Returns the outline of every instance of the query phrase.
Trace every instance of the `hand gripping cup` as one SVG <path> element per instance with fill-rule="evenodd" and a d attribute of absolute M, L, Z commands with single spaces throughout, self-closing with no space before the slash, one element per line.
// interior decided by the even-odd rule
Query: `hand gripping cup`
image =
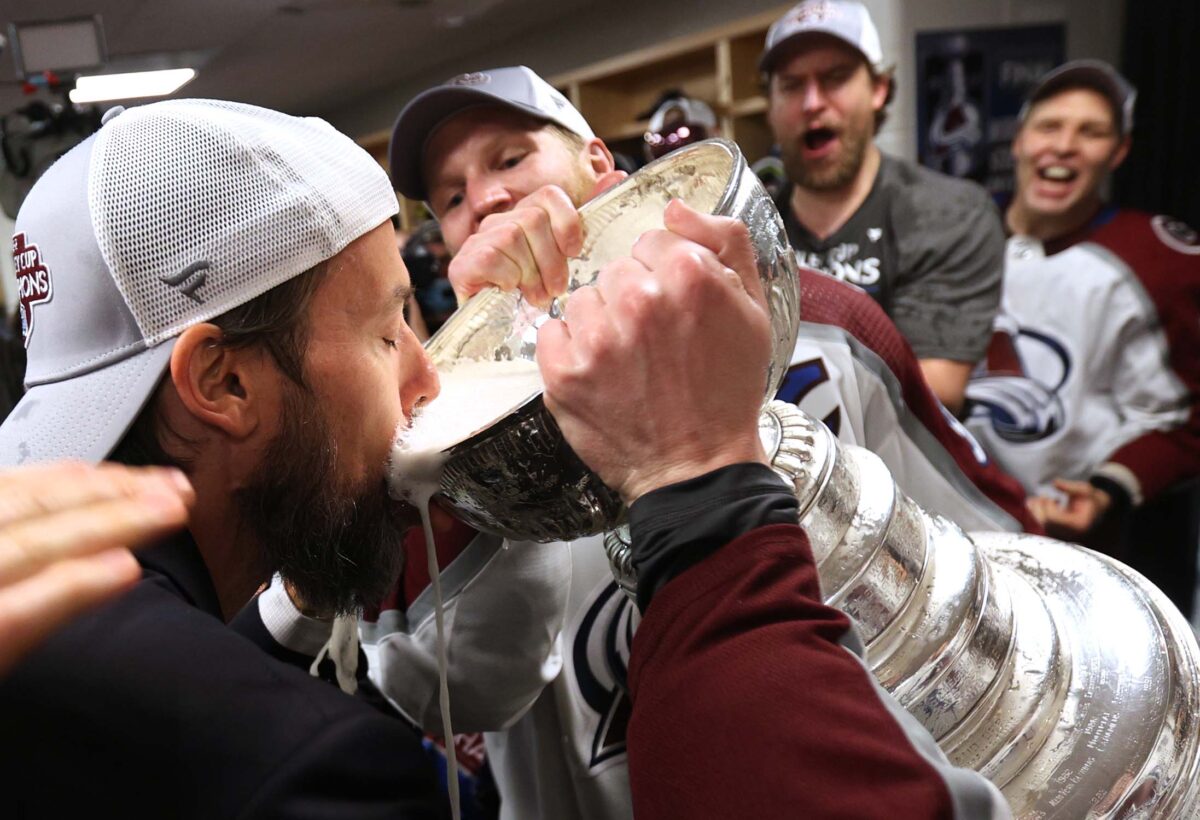
<path fill-rule="evenodd" d="M 448 450 L 438 496 L 456 515 L 477 528 L 519 540 L 569 540 L 612 528 L 623 518 L 624 509 L 619 497 L 576 457 L 543 404 L 540 388 L 500 397 L 481 426 Z M 736 146 L 729 141 L 713 139 L 686 147 L 652 163 L 580 208 L 585 238 L 580 256 L 570 261 L 568 292 L 551 309 L 557 311 L 575 289 L 592 283 L 607 262 L 629 254 L 635 241 L 646 231 L 662 227 L 664 209 L 672 199 L 680 199 L 701 212 L 738 218 L 748 225 L 770 311 L 774 346 L 764 401 L 776 391 L 793 349 L 799 321 L 799 293 L 795 261 L 776 208 Z M 471 363 L 534 362 L 537 328 L 551 315 L 529 304 L 518 293 L 488 289 L 468 301 L 427 343 L 427 350 L 440 373 L 464 367 L 480 373 Z"/>

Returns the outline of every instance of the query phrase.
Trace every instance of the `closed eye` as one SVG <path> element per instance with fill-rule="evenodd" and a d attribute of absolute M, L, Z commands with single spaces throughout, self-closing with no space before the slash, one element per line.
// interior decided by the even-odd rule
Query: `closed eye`
<path fill-rule="evenodd" d="M 522 153 L 503 158 L 500 165 L 502 169 L 507 170 L 517 166 L 528 154 Z"/>

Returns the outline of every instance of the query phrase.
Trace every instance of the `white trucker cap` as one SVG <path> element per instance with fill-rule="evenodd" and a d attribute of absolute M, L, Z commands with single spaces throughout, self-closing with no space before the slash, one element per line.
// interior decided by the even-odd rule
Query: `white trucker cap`
<path fill-rule="evenodd" d="M 582 115 L 561 93 L 528 67 L 514 66 L 461 74 L 418 95 L 403 108 L 394 125 L 389 150 L 389 160 L 395 189 L 409 199 L 424 200 L 428 198 L 423 173 L 424 155 L 429 139 L 443 123 L 466 109 L 486 105 L 500 105 L 520 111 L 539 119 L 554 122 L 586 140 L 594 138 L 594 133 Z"/>
<path fill-rule="evenodd" d="M 789 10 L 769 28 L 764 49 L 759 61 L 759 70 L 770 74 L 780 54 L 799 36 L 815 33 L 827 34 L 844 42 L 862 54 L 875 73 L 882 73 L 885 68 L 879 34 L 865 6 L 854 0 L 804 0 Z"/>
<path fill-rule="evenodd" d="M 165 373 L 177 335 L 188 327 L 215 318 L 329 258 L 397 212 L 398 202 L 381 167 L 362 149 L 321 119 L 294 117 L 250 105 L 210 100 L 176 100 L 109 112 L 101 129 L 52 165 L 31 190 L 17 217 L 13 245 L 23 332 L 27 353 L 26 394 L 0 428 L 0 464 L 11 465 L 69 458 L 95 462 L 107 457 L 125 434 Z"/>

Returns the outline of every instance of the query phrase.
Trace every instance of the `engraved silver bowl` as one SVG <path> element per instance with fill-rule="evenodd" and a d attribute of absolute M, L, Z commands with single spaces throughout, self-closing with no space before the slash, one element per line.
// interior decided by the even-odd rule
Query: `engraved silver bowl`
<path fill-rule="evenodd" d="M 702 212 L 738 218 L 749 227 L 770 312 L 773 335 L 773 358 L 769 367 L 766 400 L 776 392 L 794 347 L 799 318 L 799 293 L 795 260 L 775 206 L 734 143 L 716 138 L 686 147 L 657 160 L 579 208 L 586 236 L 580 256 L 570 261 L 568 293 L 558 300 L 563 303 L 575 289 L 592 283 L 606 263 L 629 254 L 636 239 L 647 230 L 663 227 L 663 212 L 671 199 L 681 199 Z M 623 503 L 571 450 L 538 393 L 497 415 L 499 420 L 449 450 L 439 496 L 456 515 L 481 530 L 516 539 L 542 541 L 569 540 L 611 528 L 624 517 Z M 438 370 L 448 369 L 460 361 L 534 359 L 537 327 L 550 315 L 528 303 L 516 293 L 489 289 L 475 296 L 454 314 L 425 346 Z"/>

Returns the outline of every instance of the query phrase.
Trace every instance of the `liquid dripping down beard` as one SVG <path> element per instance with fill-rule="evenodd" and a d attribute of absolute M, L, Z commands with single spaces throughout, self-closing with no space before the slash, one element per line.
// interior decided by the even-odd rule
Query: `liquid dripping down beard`
<path fill-rule="evenodd" d="M 323 613 L 348 614 L 382 601 L 394 584 L 403 566 L 403 533 L 415 522 L 412 509 L 390 500 L 383 479 L 360 488 L 351 487 L 338 473 L 336 445 L 328 422 L 311 394 L 299 387 L 288 387 L 284 399 L 281 427 L 246 487 L 234 493 L 241 519 L 262 545 L 267 566 L 291 582 L 307 607 Z"/>

